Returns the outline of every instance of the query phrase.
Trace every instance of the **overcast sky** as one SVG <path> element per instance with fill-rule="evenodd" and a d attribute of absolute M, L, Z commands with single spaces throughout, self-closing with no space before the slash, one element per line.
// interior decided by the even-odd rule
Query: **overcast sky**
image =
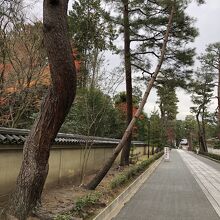
<path fill-rule="evenodd" d="M 215 24 L 220 20 L 220 1 L 218 0 L 207 0 L 207 3 L 201 6 L 198 6 L 194 3 L 192 3 L 188 9 L 189 14 L 197 19 L 195 25 L 199 30 L 200 35 L 196 39 L 194 44 L 192 45 L 195 47 L 198 54 L 202 53 L 205 49 L 208 44 L 220 41 L 220 26 Z M 184 119 L 185 115 L 189 114 L 190 112 L 189 108 L 191 104 L 189 95 L 187 95 L 182 91 L 181 90 L 178 94 L 179 101 L 179 111 L 178 118 L 183 119 Z M 214 112 L 217 106 L 217 100 L 215 100 L 210 107 L 210 111 Z"/>
<path fill-rule="evenodd" d="M 199 29 L 199 35 L 193 44 L 194 47 L 196 47 L 196 52 L 199 54 L 203 52 L 208 44 L 220 41 L 220 26 L 217 24 L 220 19 L 220 0 L 207 0 L 207 3 L 201 6 L 197 6 L 197 4 L 193 3 L 189 6 L 188 10 L 187 10 L 189 15 L 193 16 L 196 20 L 195 26 Z M 178 119 L 184 119 L 186 115 L 190 114 L 190 106 L 192 106 L 190 99 L 190 95 L 186 94 L 182 89 L 178 89 L 177 95 L 179 100 L 178 107 L 179 114 L 177 116 Z M 156 97 L 155 90 L 150 96 L 145 108 L 145 112 L 151 112 L 155 107 L 155 103 Z M 217 100 L 213 100 L 212 104 L 210 106 L 210 111 L 214 112 L 217 106 Z"/>
<path fill-rule="evenodd" d="M 220 21 L 220 0 L 207 0 L 207 3 L 198 7 L 196 3 L 191 3 L 187 11 L 192 16 L 197 19 L 195 25 L 199 30 L 200 35 L 196 39 L 192 46 L 196 47 L 197 54 L 203 53 L 205 49 L 208 44 L 220 41 L 220 26 L 216 24 Z M 179 100 L 178 107 L 179 114 L 177 116 L 178 119 L 184 119 L 186 115 L 190 114 L 190 106 L 192 106 L 190 99 L 190 96 L 186 94 L 183 90 L 178 89 L 178 92 L 177 92 Z M 156 96 L 155 91 L 153 91 L 150 96 L 146 105 L 145 110 L 149 114 L 156 106 L 155 101 L 156 103 Z M 32 8 L 31 13 L 34 13 L 37 18 L 42 18 L 42 0 L 38 0 L 36 4 Z M 109 56 L 108 54 L 108 58 L 112 66 L 117 66 L 120 62 L 117 56 Z M 210 107 L 210 111 L 214 111 L 216 108 L 218 102 L 214 101 Z M 69 7 L 71 7 L 73 1 L 70 0 Z M 32 3 L 32 0 L 26 0 L 26 2 Z"/>

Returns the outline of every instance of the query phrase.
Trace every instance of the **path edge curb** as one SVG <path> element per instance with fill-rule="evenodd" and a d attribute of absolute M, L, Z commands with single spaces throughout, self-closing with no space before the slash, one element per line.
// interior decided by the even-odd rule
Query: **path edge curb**
<path fill-rule="evenodd" d="M 150 176 L 155 170 L 157 168 L 164 158 L 163 154 L 161 157 L 151 164 L 147 170 L 143 173 L 133 182 L 116 198 L 103 210 L 94 218 L 92 219 L 95 220 L 110 220 L 116 216 L 127 202 L 131 199 L 143 184 Z"/>

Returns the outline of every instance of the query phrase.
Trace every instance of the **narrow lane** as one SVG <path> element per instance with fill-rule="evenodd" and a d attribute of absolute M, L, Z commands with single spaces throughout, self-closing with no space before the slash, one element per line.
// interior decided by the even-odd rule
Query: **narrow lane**
<path fill-rule="evenodd" d="M 220 219 L 213 207 L 205 195 L 183 160 L 177 150 L 172 150 L 170 163 L 163 161 L 152 175 L 129 202 L 125 205 L 118 215 L 113 219 L 117 220 L 150 220 L 218 220 Z"/>

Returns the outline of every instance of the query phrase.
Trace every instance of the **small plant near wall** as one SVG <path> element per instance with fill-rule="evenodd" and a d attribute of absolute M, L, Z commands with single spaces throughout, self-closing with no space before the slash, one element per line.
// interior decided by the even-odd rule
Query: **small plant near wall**
<path fill-rule="evenodd" d="M 79 217 L 80 219 L 84 219 L 93 215 L 93 211 L 92 211 L 91 207 L 100 205 L 100 201 L 99 201 L 102 195 L 102 193 L 100 192 L 93 192 L 79 198 L 75 201 L 75 207 L 67 213 L 63 214 L 59 214 L 53 219 L 56 220 L 71 220 L 76 219 Z"/>
<path fill-rule="evenodd" d="M 59 214 L 53 219 L 56 220 L 71 220 L 72 218 L 73 217 L 69 214 Z"/>
<path fill-rule="evenodd" d="M 87 208 L 88 208 L 97 204 L 98 203 L 100 198 L 101 198 L 102 194 L 101 192 L 92 192 L 94 193 L 89 193 L 89 194 L 84 196 L 80 198 L 75 202 L 75 206 L 73 210 L 72 211 L 73 214 L 83 218 L 86 216 L 87 216 L 91 213 L 88 213 Z"/>

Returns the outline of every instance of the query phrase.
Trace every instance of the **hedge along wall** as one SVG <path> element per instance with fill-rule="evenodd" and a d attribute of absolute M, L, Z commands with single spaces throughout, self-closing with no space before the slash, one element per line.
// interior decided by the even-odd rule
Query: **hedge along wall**
<path fill-rule="evenodd" d="M 55 144 L 52 146 L 49 161 L 49 171 L 45 187 L 47 187 L 53 184 L 59 184 L 67 180 L 79 181 L 81 169 L 83 161 L 83 154 L 85 147 L 85 141 L 81 135 L 79 141 L 74 141 L 78 138 L 73 139 L 73 136 L 67 140 L 67 137 L 61 138 L 60 142 L 57 140 Z M 16 135 L 12 134 L 1 133 L 1 127 L 0 129 L 0 201 L 3 201 L 13 189 L 15 185 L 16 179 L 18 175 L 22 160 L 22 156 L 23 144 L 17 144 L 17 141 L 13 143 L 9 144 L 9 142 L 14 142 L 9 137 L 13 137 L 18 140 L 16 137 L 23 137 L 17 133 Z M 118 140 L 114 139 L 97 138 L 93 143 L 89 142 L 88 146 L 92 146 L 91 147 L 88 160 L 86 173 L 89 174 L 95 173 L 112 154 L 115 147 L 116 147 Z M 141 142 L 134 142 L 134 153 L 137 154 L 143 155 L 145 143 Z M 7 141 L 4 139 L 5 144 L 1 142 L 3 136 L 11 140 Z M 116 163 L 119 162 L 120 154 L 116 161 Z"/>

